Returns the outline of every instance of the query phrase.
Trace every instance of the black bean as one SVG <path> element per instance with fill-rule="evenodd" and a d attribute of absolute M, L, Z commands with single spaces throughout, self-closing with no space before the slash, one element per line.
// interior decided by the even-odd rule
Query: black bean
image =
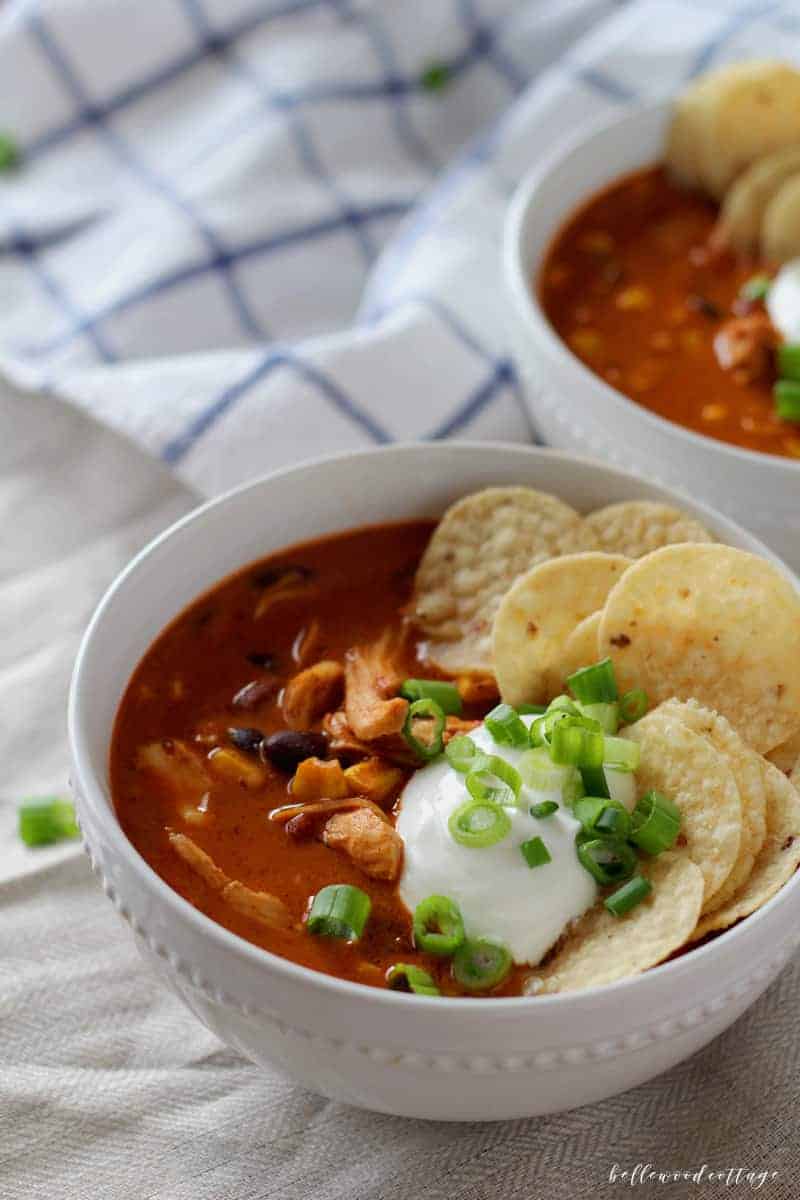
<path fill-rule="evenodd" d="M 275 655 L 267 652 L 254 652 L 247 654 L 246 659 L 253 665 L 268 670 L 274 669 L 275 663 Z"/>
<path fill-rule="evenodd" d="M 687 307 L 713 320 L 719 319 L 723 314 L 717 304 L 702 295 L 692 294 L 687 297 L 686 302 Z"/>
<path fill-rule="evenodd" d="M 254 754 L 258 753 L 264 738 L 263 731 L 253 727 L 230 727 L 228 731 L 228 736 L 232 744 L 238 749 L 244 752 Z"/>
<path fill-rule="evenodd" d="M 262 759 L 286 772 L 293 773 L 302 761 L 311 757 L 325 758 L 327 753 L 327 742 L 324 736 L 318 733 L 286 730 L 272 734 L 261 743 L 260 752 Z"/>

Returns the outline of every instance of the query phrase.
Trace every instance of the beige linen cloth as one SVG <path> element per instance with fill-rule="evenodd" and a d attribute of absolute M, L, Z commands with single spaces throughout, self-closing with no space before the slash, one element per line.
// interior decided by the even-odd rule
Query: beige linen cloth
<path fill-rule="evenodd" d="M 800 964 L 795 963 L 733 1028 L 693 1059 L 653 1082 L 600 1104 L 549 1118 L 476 1125 L 414 1122 L 363 1112 L 314 1096 L 278 1075 L 247 1064 L 202 1027 L 140 962 L 128 930 L 102 894 L 82 854 L 71 848 L 34 853 L 14 850 L 12 800 L 22 794 L 63 788 L 65 772 L 64 693 L 78 638 L 102 587 L 145 538 L 190 506 L 193 497 L 151 461 L 63 405 L 0 390 L 0 697 L 0 761 L 4 765 L 0 797 L 0 1196 L 4 1200 L 392 1200 L 560 1199 L 626 1194 L 672 1197 L 749 1194 L 793 1198 L 800 1194 L 800 1050 L 797 1037 Z M 659 1171 L 706 1169 L 699 1182 L 611 1182 L 613 1166 L 633 1172 L 639 1163 Z M 727 1181 L 708 1178 L 708 1172 L 732 1172 Z"/>

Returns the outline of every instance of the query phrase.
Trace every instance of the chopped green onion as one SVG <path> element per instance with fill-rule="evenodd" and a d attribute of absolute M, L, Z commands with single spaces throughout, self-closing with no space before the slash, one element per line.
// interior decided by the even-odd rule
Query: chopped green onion
<path fill-rule="evenodd" d="M 594 829 L 600 836 L 615 837 L 627 840 L 631 826 L 631 816 L 627 809 L 621 804 L 612 800 L 605 804 L 594 824 Z"/>
<path fill-rule="evenodd" d="M 522 779 L 519 772 L 509 763 L 496 755 L 482 755 L 467 775 L 465 781 L 466 788 L 473 798 L 481 800 L 490 800 L 499 805 L 513 805 L 517 802 L 522 785 Z"/>
<path fill-rule="evenodd" d="M 567 717 L 556 725 L 552 732 L 550 750 L 554 762 L 570 764 L 579 767 L 601 767 L 604 756 L 604 738 L 601 732 L 585 728 Z"/>
<path fill-rule="evenodd" d="M 603 810 L 611 802 L 607 797 L 585 796 L 576 801 L 573 807 L 573 816 L 581 823 L 583 830 L 589 833 L 593 833 L 596 822 Z"/>
<path fill-rule="evenodd" d="M 745 300 L 754 301 L 764 300 L 768 294 L 772 281 L 768 275 L 764 274 L 758 274 L 747 280 L 741 287 L 738 294 Z"/>
<path fill-rule="evenodd" d="M 599 884 L 606 885 L 621 882 L 631 877 L 636 869 L 637 861 L 636 853 L 627 842 L 614 838 L 593 838 L 589 840 L 576 840 L 577 854 L 581 863 Z"/>
<path fill-rule="evenodd" d="M 622 738 L 607 736 L 604 740 L 603 763 L 614 770 L 631 772 L 638 769 L 641 756 L 641 749 L 639 743 Z"/>
<path fill-rule="evenodd" d="M 422 761 L 430 761 L 438 756 L 443 750 L 443 734 L 445 726 L 445 714 L 437 702 L 428 698 L 417 700 L 410 704 L 402 731 L 403 737 L 414 752 Z M 417 737 L 420 732 L 424 737 Z"/>
<path fill-rule="evenodd" d="M 479 754 L 478 747 L 468 735 L 457 735 L 448 742 L 444 749 L 445 756 L 452 767 L 460 773 L 465 774 L 472 769 Z"/>
<path fill-rule="evenodd" d="M 71 802 L 55 797 L 28 798 L 18 807 L 18 830 L 20 839 L 28 846 L 51 844 L 59 841 L 77 838 L 81 834 L 75 819 L 75 809 Z"/>
<path fill-rule="evenodd" d="M 529 729 L 529 737 L 531 746 L 537 748 L 546 745 L 545 726 L 545 717 L 540 717 L 533 722 Z"/>
<path fill-rule="evenodd" d="M 508 704 L 501 703 L 488 713 L 484 722 L 494 741 L 499 744 L 506 745 L 516 748 L 523 748 L 529 745 L 529 732 L 516 710 Z"/>
<path fill-rule="evenodd" d="M 400 689 L 400 695 L 410 701 L 425 699 L 434 700 L 446 715 L 460 715 L 462 711 L 462 701 L 460 693 L 455 685 L 445 681 L 409 678 L 403 682 Z"/>
<path fill-rule="evenodd" d="M 578 709 L 574 701 L 567 694 L 560 694 L 551 701 L 546 709 L 546 713 L 563 712 L 573 716 L 578 714 Z"/>
<path fill-rule="evenodd" d="M 604 733 L 613 735 L 617 732 L 619 725 L 619 705 L 616 701 L 588 704 L 578 703 L 579 712 L 588 719 L 596 722 Z"/>
<path fill-rule="evenodd" d="M 602 766 L 594 767 L 581 766 L 580 773 L 586 795 L 597 797 L 609 797 L 610 793 L 605 773 Z"/>
<path fill-rule="evenodd" d="M 777 414 L 784 420 L 792 422 L 800 422 L 800 382 L 788 380 L 780 380 L 773 385 L 773 393 Z"/>
<path fill-rule="evenodd" d="M 649 855 L 657 855 L 674 845 L 680 829 L 680 810 L 671 800 L 656 790 L 651 790 L 639 799 L 632 815 L 630 839 Z"/>
<path fill-rule="evenodd" d="M 487 939 L 467 939 L 455 954 L 453 961 L 453 975 L 466 990 L 479 991 L 491 989 L 503 981 L 510 971 L 512 964 L 511 954 L 505 946 Z"/>
<path fill-rule="evenodd" d="M 416 907 L 413 917 L 413 933 L 415 945 L 422 951 L 439 956 L 448 956 L 454 954 L 465 938 L 463 919 L 458 907 L 449 897 L 438 895 L 430 895 Z"/>
<path fill-rule="evenodd" d="M 530 815 L 538 819 L 542 819 L 552 815 L 558 810 L 559 806 L 557 802 L 548 800 L 532 805 L 529 810 Z"/>
<path fill-rule="evenodd" d="M 420 84 L 425 91 L 438 92 L 447 87 L 451 79 L 451 69 L 446 63 L 436 60 L 429 63 L 424 69 L 420 77 Z"/>
<path fill-rule="evenodd" d="M 584 704 L 591 704 L 611 702 L 618 700 L 618 692 L 613 665 L 609 657 L 596 664 L 579 669 L 567 678 L 567 684 L 577 700 Z"/>
<path fill-rule="evenodd" d="M 315 896 L 308 914 L 306 925 L 309 933 L 320 936 L 331 937 L 353 941 L 361 937 L 371 909 L 371 901 L 369 896 L 359 888 L 345 884 L 333 884 L 322 888 Z"/>
<path fill-rule="evenodd" d="M 649 704 L 647 694 L 643 689 L 637 688 L 626 692 L 621 698 L 619 707 L 620 711 L 620 719 L 623 724 L 631 724 L 643 717 L 648 710 Z"/>
<path fill-rule="evenodd" d="M 517 706 L 517 710 L 520 715 L 529 715 L 542 716 L 546 711 L 546 706 L 524 703 Z"/>
<path fill-rule="evenodd" d="M 458 844 L 471 848 L 486 848 L 495 844 L 507 836 L 511 828 L 511 820 L 503 807 L 489 799 L 472 799 L 467 801 L 454 811 L 449 818 L 448 827 L 451 835 Z"/>
<path fill-rule="evenodd" d="M 0 171 L 4 172 L 9 171 L 17 167 L 21 160 L 21 154 L 17 141 L 8 134 L 0 132 Z"/>
<path fill-rule="evenodd" d="M 551 856 L 541 837 L 536 836 L 526 841 L 520 845 L 520 850 L 529 868 L 533 868 L 550 863 L 552 860 Z"/>
<path fill-rule="evenodd" d="M 578 770 L 572 766 L 554 763 L 547 750 L 543 746 L 525 752 L 519 759 L 518 770 L 525 784 L 534 790 L 542 792 L 558 792 L 564 802 L 570 804 L 583 793 L 583 785 Z"/>
<path fill-rule="evenodd" d="M 439 996 L 441 994 L 431 975 L 420 967 L 410 964 L 397 963 L 390 967 L 386 975 L 387 985 L 392 990 L 415 993 L 421 995 Z"/>
<path fill-rule="evenodd" d="M 604 900 L 604 907 L 615 916 L 621 917 L 635 907 L 652 892 L 652 884 L 646 879 L 640 875 L 636 875 Z"/>
<path fill-rule="evenodd" d="M 778 346 L 778 373 L 781 379 L 800 382 L 800 343 L 787 343 Z"/>

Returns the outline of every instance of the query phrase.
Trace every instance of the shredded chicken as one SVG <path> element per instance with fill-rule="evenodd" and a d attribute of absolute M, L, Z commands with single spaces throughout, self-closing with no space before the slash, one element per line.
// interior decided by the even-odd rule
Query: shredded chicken
<path fill-rule="evenodd" d="M 343 710 L 338 710 L 327 714 L 322 723 L 323 730 L 329 739 L 329 749 L 331 754 L 345 759 L 364 758 L 379 754 L 390 762 L 409 767 L 419 765 L 407 742 L 400 733 L 368 742 L 357 738 L 351 727 Z"/>
<path fill-rule="evenodd" d="M 408 702 L 396 694 L 402 681 L 402 672 L 396 661 L 400 646 L 396 635 L 387 630 L 376 642 L 351 649 L 347 655 L 345 671 L 345 711 L 348 722 L 357 738 L 367 741 L 399 733 L 403 726 L 408 708 Z"/>
<path fill-rule="evenodd" d="M 338 813 L 328 819 L 323 830 L 322 840 L 328 846 L 348 855 L 355 865 L 366 874 L 377 879 L 392 881 L 399 876 L 403 852 L 403 840 L 390 823 L 370 809 L 360 808 L 354 811 Z"/>
<path fill-rule="evenodd" d="M 300 803 L 322 799 L 337 799 L 348 796 L 352 791 L 340 763 L 336 759 L 324 760 L 311 756 L 300 763 L 292 780 L 291 790 L 292 798 Z"/>
<path fill-rule="evenodd" d="M 747 315 L 731 318 L 722 325 L 714 339 L 714 348 L 718 363 L 724 369 L 730 371 L 736 382 L 744 385 L 771 377 L 774 369 L 773 358 L 778 341 L 778 336 L 767 314 L 763 312 L 754 312 Z"/>
<path fill-rule="evenodd" d="M 306 731 L 327 712 L 338 707 L 342 697 L 344 681 L 344 670 L 340 664 L 331 660 L 323 660 L 295 675 L 287 684 L 284 690 L 281 705 L 284 718 L 290 729 Z"/>
<path fill-rule="evenodd" d="M 169 840 L 174 850 L 195 873 L 233 909 L 254 920 L 275 929 L 289 929 L 294 925 L 288 909 L 281 900 L 271 894 L 250 889 L 238 881 L 232 880 L 214 863 L 213 859 L 192 840 L 182 833 L 170 832 Z"/>
<path fill-rule="evenodd" d="M 203 764 L 195 753 L 182 741 L 173 739 L 164 740 L 145 744 L 138 749 L 136 757 L 136 766 L 138 770 L 151 771 L 174 793 L 176 798 L 185 800 L 188 795 L 195 795 L 198 801 L 210 786 L 209 777 Z"/>

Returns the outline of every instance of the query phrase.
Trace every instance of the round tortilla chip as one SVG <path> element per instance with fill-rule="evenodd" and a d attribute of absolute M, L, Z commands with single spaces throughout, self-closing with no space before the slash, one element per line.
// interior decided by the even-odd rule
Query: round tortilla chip
<path fill-rule="evenodd" d="M 726 760 L 708 739 L 693 732 L 681 721 L 659 708 L 626 729 L 624 736 L 641 745 L 641 761 L 636 773 L 637 794 L 641 795 L 652 789 L 662 792 L 676 804 L 681 813 L 681 826 L 676 851 L 690 857 L 701 870 L 704 881 L 703 911 L 730 875 L 739 853 L 743 820 L 741 800 L 733 774 Z"/>
<path fill-rule="evenodd" d="M 589 514 L 586 518 L 586 523 L 596 536 L 599 548 L 609 553 L 623 554 L 634 560 L 666 545 L 688 542 L 708 543 L 716 540 L 702 524 L 681 511 L 670 506 L 650 501 L 627 501 L 604 507 Z"/>
<path fill-rule="evenodd" d="M 579 513 L 554 496 L 526 487 L 497 487 L 468 495 L 449 508 L 434 532 L 417 570 L 412 608 L 416 624 L 429 636 L 428 657 L 433 663 L 450 672 L 491 669 L 491 643 L 492 623 L 501 599 L 513 582 L 536 563 L 563 554 L 569 554 L 595 548 L 595 540 Z"/>
<path fill-rule="evenodd" d="M 703 148 L 698 152 L 704 166 L 702 181 L 713 197 L 720 200 L 735 177 L 756 160 L 769 153 L 800 143 L 800 72 L 785 62 L 751 60 L 729 66 L 716 73 L 716 81 L 708 98 L 709 108 L 703 124 Z"/>
<path fill-rule="evenodd" d="M 493 633 L 493 660 L 500 693 L 504 700 L 514 705 L 526 702 L 540 703 L 550 698 L 558 691 L 564 679 L 564 654 L 566 640 L 580 622 L 600 609 L 610 591 L 630 564 L 630 560 L 620 555 L 588 552 L 556 558 L 539 564 L 515 582 L 503 598 L 495 618 Z"/>
<path fill-rule="evenodd" d="M 561 667 L 562 677 L 561 684 L 565 687 L 567 677 L 582 667 L 598 662 L 600 658 L 598 651 L 598 636 L 602 610 L 598 610 L 582 620 L 568 636 L 564 645 Z"/>
<path fill-rule="evenodd" d="M 711 900 L 706 911 L 712 911 L 726 903 L 747 880 L 766 837 L 766 796 L 761 766 L 762 760 L 739 736 L 725 718 L 692 700 L 685 702 L 670 700 L 661 705 L 658 709 L 679 720 L 694 733 L 706 737 L 718 752 L 727 760 L 738 789 L 742 806 L 742 832 L 739 853 L 730 874 Z"/>
<path fill-rule="evenodd" d="M 665 163 L 670 173 L 687 188 L 698 188 L 704 186 L 706 172 L 704 163 L 701 157 L 707 143 L 705 128 L 710 112 L 710 102 L 718 85 L 717 72 L 711 72 L 694 81 L 674 102 L 671 122 L 667 133 Z"/>
<path fill-rule="evenodd" d="M 786 740 L 769 752 L 766 756 L 775 766 L 785 774 L 791 777 L 800 762 L 800 729 Z"/>
<path fill-rule="evenodd" d="M 744 253 L 754 252 L 759 245 L 764 217 L 767 207 L 785 181 L 800 173 L 800 144 L 772 152 L 758 159 L 736 179 L 726 193 L 720 212 L 719 227 L 727 240 L 737 251 Z"/>
<path fill-rule="evenodd" d="M 698 867 L 687 856 L 665 853 L 642 864 L 642 874 L 650 879 L 653 889 L 649 896 L 623 917 L 616 917 L 598 903 L 575 923 L 546 965 L 530 976 L 525 989 L 530 995 L 571 991 L 597 986 L 640 973 L 658 964 L 682 947 L 691 936 L 699 915 L 703 896 L 703 876 Z"/>
<path fill-rule="evenodd" d="M 769 261 L 780 263 L 786 262 L 800 254 L 800 172 L 783 183 L 766 206 L 762 228 L 761 248 L 763 256 Z"/>
<path fill-rule="evenodd" d="M 633 563 L 610 593 L 603 610 L 598 645 L 600 657 L 611 656 L 621 691 L 642 686 L 652 701 L 693 698 L 726 717 L 743 739 L 764 754 L 796 731 L 800 703 L 800 597 L 780 570 L 762 558 L 724 545 L 689 543 L 665 547 Z"/>
<path fill-rule="evenodd" d="M 761 764 L 767 800 L 767 835 L 749 878 L 731 900 L 721 908 L 715 910 L 699 922 L 692 939 L 696 940 L 714 931 L 724 929 L 758 909 L 786 883 L 800 864 L 800 794 L 790 781 L 770 762 L 763 760 Z"/>

